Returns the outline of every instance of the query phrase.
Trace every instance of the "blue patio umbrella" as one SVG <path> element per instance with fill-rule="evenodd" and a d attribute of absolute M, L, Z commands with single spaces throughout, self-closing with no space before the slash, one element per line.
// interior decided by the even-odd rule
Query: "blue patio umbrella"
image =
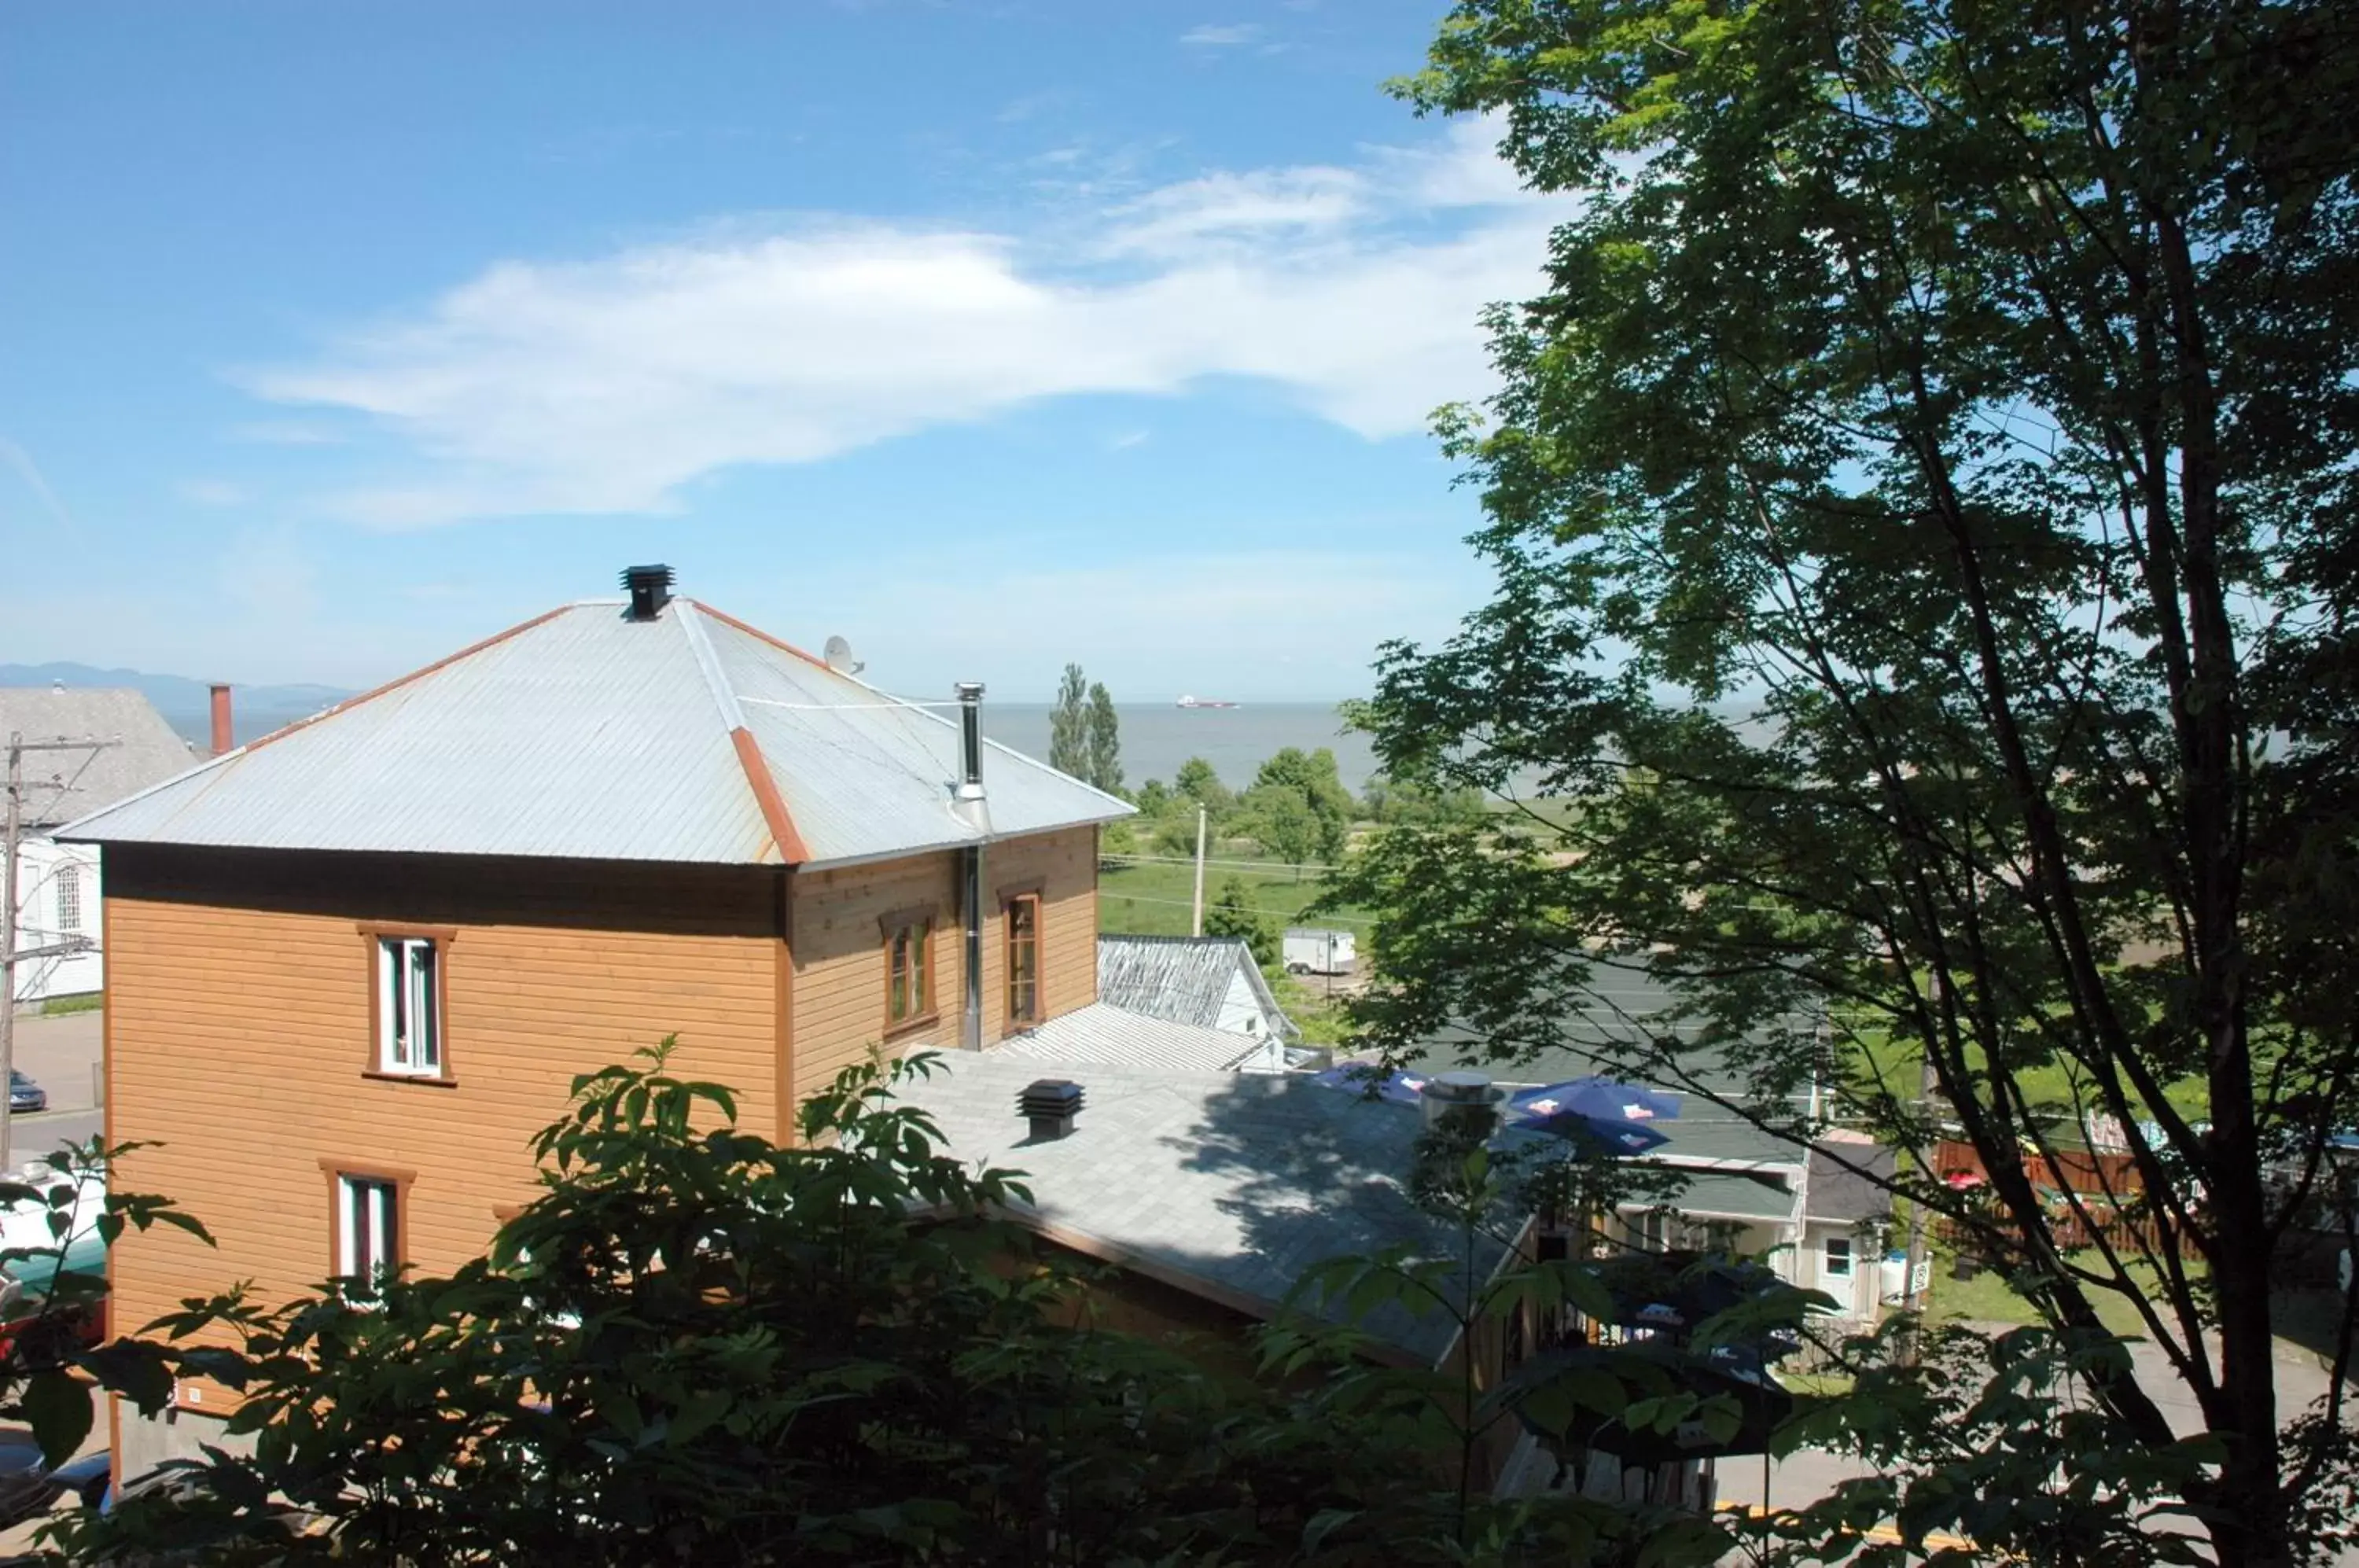
<path fill-rule="evenodd" d="M 1525 1119 L 1519 1126 L 1527 1130 L 1548 1133 L 1572 1142 L 1593 1141 L 1622 1156 L 1642 1155 L 1670 1141 L 1669 1135 L 1645 1122 L 1608 1121 L 1561 1110 L 1549 1116 Z"/>
<path fill-rule="evenodd" d="M 1594 1139 L 1624 1156 L 1641 1155 L 1671 1140 L 1652 1124 L 1679 1116 L 1681 1101 L 1678 1094 L 1594 1075 L 1521 1091 L 1511 1096 L 1510 1106 L 1524 1117 L 1523 1126 L 1572 1140 Z"/>
<path fill-rule="evenodd" d="M 1419 1104 L 1429 1075 L 1398 1071 L 1380 1077 L 1365 1063 L 1346 1063 L 1311 1075 L 1311 1082 L 1325 1087 L 1337 1088 L 1365 1094 L 1373 1080 L 1376 1098 L 1392 1103 L 1413 1105 Z"/>
<path fill-rule="evenodd" d="M 1626 1083 L 1597 1075 L 1518 1091 L 1510 1097 L 1513 1107 L 1536 1120 L 1568 1112 L 1594 1121 L 1643 1123 L 1680 1116 L 1682 1098 L 1678 1094 Z"/>

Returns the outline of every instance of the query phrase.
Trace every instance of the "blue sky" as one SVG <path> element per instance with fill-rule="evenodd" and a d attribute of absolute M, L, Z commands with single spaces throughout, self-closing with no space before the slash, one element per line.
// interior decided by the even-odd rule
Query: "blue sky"
<path fill-rule="evenodd" d="M 1516 191 L 1483 125 L 1418 121 L 1376 85 L 1419 63 L 1440 3 L 1092 4 L 193 4 L 14 5 L 0 25 L 0 545 L 16 566 L 0 661 L 67 659 L 244 681 L 371 682 L 563 601 L 609 592 L 620 566 L 662 559 L 696 595 L 809 645 L 847 634 L 883 684 L 917 692 L 974 676 L 1008 699 L 1043 698 L 1070 658 L 1129 700 L 1332 698 L 1358 691 L 1380 638 L 1442 636 L 1487 586 L 1462 541 L 1475 515 L 1422 430 L 1431 407 L 1487 389 L 1478 307 L 1531 290 L 1551 209 Z"/>

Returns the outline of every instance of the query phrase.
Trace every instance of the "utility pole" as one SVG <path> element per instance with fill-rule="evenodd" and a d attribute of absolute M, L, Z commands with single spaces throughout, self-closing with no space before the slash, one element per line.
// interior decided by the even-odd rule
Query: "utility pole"
<path fill-rule="evenodd" d="M 1203 897 L 1206 846 L 1207 810 L 1200 803 L 1195 853 L 1191 935 L 1200 939 L 1203 933 Z"/>
<path fill-rule="evenodd" d="M 0 1177 L 13 1171 L 12 1122 L 14 1024 L 16 1006 L 16 971 L 19 963 L 81 952 L 89 946 L 87 938 L 72 937 L 57 943 L 18 951 L 17 933 L 19 845 L 23 829 L 23 757 L 27 752 L 95 750 L 114 743 L 99 741 L 25 741 L 20 733 L 10 733 L 7 744 L 5 837 L 0 837 L 0 1080 L 5 1080 L 10 1093 L 0 1093 Z"/>
<path fill-rule="evenodd" d="M 1911 1200 L 1903 1302 L 1910 1310 L 1922 1311 L 1929 1290 L 1919 1283 L 1921 1278 L 1930 1286 L 1930 1266 L 1925 1203 L 1920 1200 Z M 1920 1065 L 1919 1103 L 1920 1116 L 1930 1118 L 1930 1104 L 1938 1083 L 1929 1048 Z M 1926 1161 L 1929 1179 L 1939 1179 L 1937 1164 Z"/>

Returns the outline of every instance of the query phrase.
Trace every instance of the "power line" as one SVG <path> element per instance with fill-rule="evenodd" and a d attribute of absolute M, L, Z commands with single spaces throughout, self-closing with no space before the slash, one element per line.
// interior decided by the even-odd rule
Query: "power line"
<path fill-rule="evenodd" d="M 1100 898 L 1139 902 L 1187 909 L 1193 909 L 1192 901 L 1102 890 Z M 1372 925 L 1376 922 L 1369 917 L 1326 914 L 1316 917 L 1320 920 L 1333 920 L 1354 924 Z"/>
<path fill-rule="evenodd" d="M 1274 875 L 1302 870 L 1323 871 L 1340 871 L 1340 866 L 1329 864 L 1306 862 L 1297 867 L 1290 863 L 1276 864 L 1266 861 L 1225 860 L 1207 858 L 1203 864 L 1212 866 L 1259 870 Z M 1134 854 L 1106 853 L 1100 857 L 1104 860 L 1147 864 L 1194 865 L 1193 856 L 1161 856 Z"/>

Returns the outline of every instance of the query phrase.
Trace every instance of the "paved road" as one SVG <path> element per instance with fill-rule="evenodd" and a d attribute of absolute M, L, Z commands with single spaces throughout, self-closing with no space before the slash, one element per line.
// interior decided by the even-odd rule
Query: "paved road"
<path fill-rule="evenodd" d="M 103 1020 L 97 1011 L 53 1018 L 20 1016 L 16 1022 L 13 1053 L 15 1066 L 44 1087 L 53 1110 L 86 1110 L 98 1104 L 96 1069 L 103 1056 Z"/>
<path fill-rule="evenodd" d="M 103 1132 L 103 1112 L 93 1108 L 11 1116 L 11 1162 L 16 1163 L 39 1157 L 64 1143 L 79 1145 Z"/>
<path fill-rule="evenodd" d="M 92 1012 L 52 1018 L 20 1015 L 16 1020 L 13 1051 L 15 1065 L 48 1092 L 50 1109 L 45 1113 L 11 1117 L 11 1163 L 40 1156 L 64 1143 L 79 1144 L 103 1132 L 103 1114 L 97 1107 L 103 1032 L 101 1014 Z"/>

